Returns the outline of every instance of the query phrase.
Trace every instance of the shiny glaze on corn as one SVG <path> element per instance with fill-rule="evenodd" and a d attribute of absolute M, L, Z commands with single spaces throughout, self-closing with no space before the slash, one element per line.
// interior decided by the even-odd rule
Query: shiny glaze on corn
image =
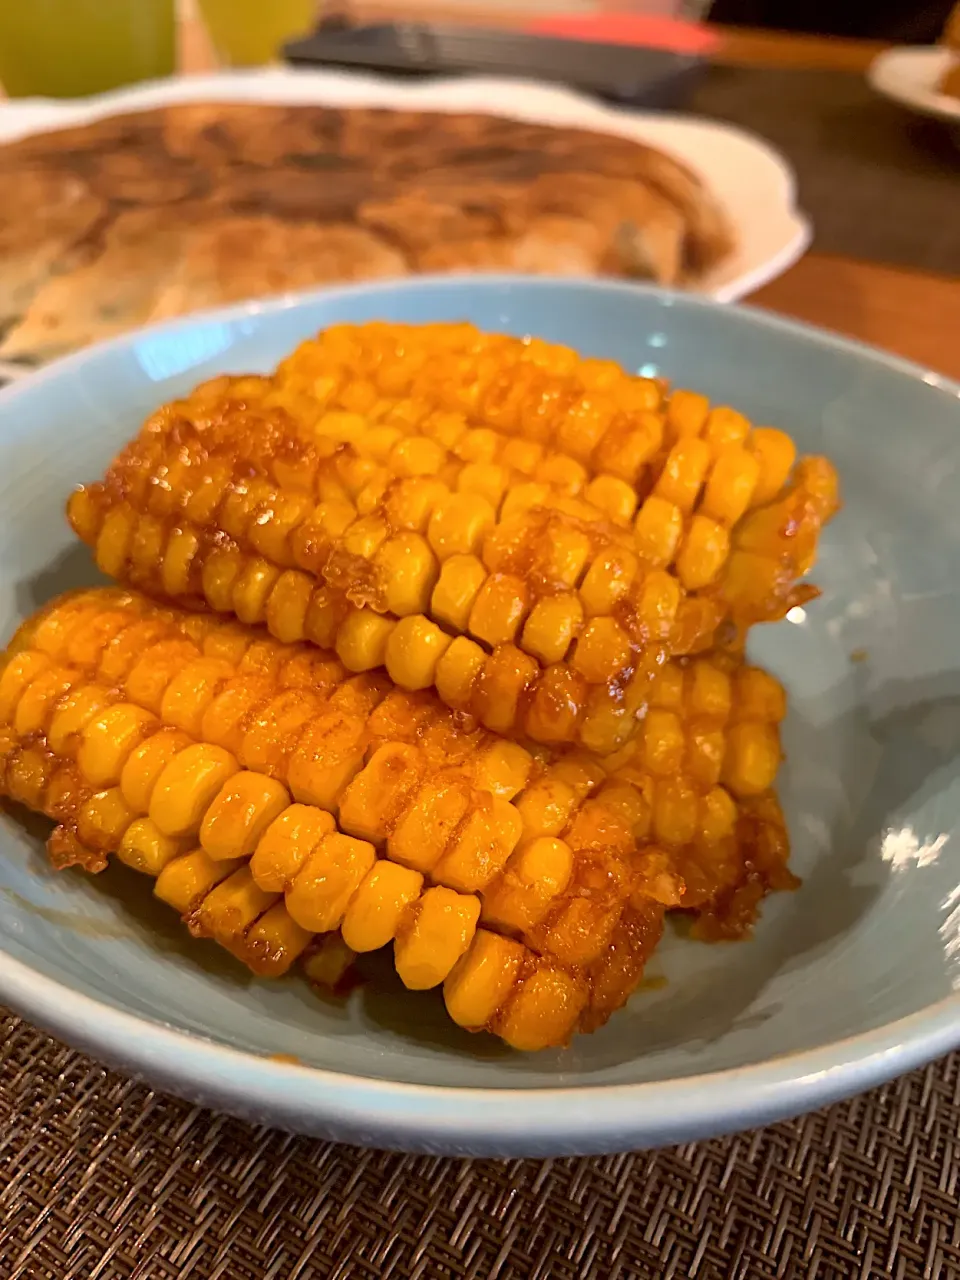
<path fill-rule="evenodd" d="M 669 396 L 650 380 L 629 377 L 609 362 L 579 360 L 566 349 L 478 333 L 467 326 L 368 326 L 330 330 L 294 353 L 271 378 L 219 379 L 153 416 L 101 483 L 78 491 L 70 503 L 70 520 L 107 573 L 153 593 L 235 614 L 287 641 L 308 640 L 336 652 L 355 673 L 382 667 L 406 690 L 435 687 L 450 707 L 470 713 L 487 728 L 549 744 L 577 742 L 594 752 L 615 751 L 627 738 L 652 674 L 665 656 L 703 651 L 728 619 L 742 626 L 779 616 L 813 592 L 796 582 L 812 562 L 820 529 L 837 505 L 835 473 L 824 459 L 803 460 L 788 483 L 795 452 L 788 438 L 689 392 Z"/>

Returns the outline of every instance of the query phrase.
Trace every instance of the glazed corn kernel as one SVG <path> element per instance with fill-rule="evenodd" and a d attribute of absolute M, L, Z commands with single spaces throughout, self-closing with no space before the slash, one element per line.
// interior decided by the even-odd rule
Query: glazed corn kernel
<path fill-rule="evenodd" d="M 559 969 L 542 967 L 520 983 L 495 1024 L 498 1034 L 513 1048 L 531 1051 L 567 1043 L 588 1000 L 588 991 L 585 982 Z"/>
<path fill-rule="evenodd" d="M 231 876 L 241 865 L 241 860 L 214 862 L 202 849 L 196 849 L 167 863 L 158 875 L 154 888 L 155 895 L 172 907 L 182 916 L 189 916 L 202 902 L 211 889 Z"/>
<path fill-rule="evenodd" d="M 294 920 L 303 927 L 313 932 L 327 932 L 338 928 L 350 903 L 361 882 L 374 866 L 376 855 L 371 843 L 334 832 L 322 838 L 308 857 L 285 896 L 286 906 Z"/>
<path fill-rule="evenodd" d="M 347 908 L 341 926 L 341 932 L 345 943 L 356 952 L 376 950 L 390 942 L 396 937 L 407 909 L 420 898 L 423 886 L 423 877 L 419 872 L 386 860 L 379 860 L 361 882 Z"/>
<path fill-rule="evenodd" d="M 152 791 L 148 814 L 162 832 L 172 836 L 184 836 L 198 832 L 208 809 L 226 781 L 239 771 L 235 757 L 222 748 L 206 744 L 194 744 L 179 752 L 163 769 Z"/>
<path fill-rule="evenodd" d="M 83 775 L 92 785 L 102 787 L 114 785 L 119 782 L 128 759 L 136 747 L 159 727 L 156 717 L 141 707 L 129 702 L 121 702 L 110 706 L 86 724 L 81 733 L 77 754 L 77 763 Z"/>
<path fill-rule="evenodd" d="M 451 889 L 436 887 L 427 890 L 411 908 L 394 942 L 396 969 L 405 986 L 415 990 L 429 989 L 442 983 L 473 940 L 480 911 L 478 897 L 458 893 Z"/>
<path fill-rule="evenodd" d="M 520 976 L 526 956 L 524 947 L 514 940 L 496 935 L 485 929 L 478 929 L 467 950 L 454 965 L 444 980 L 443 989 L 444 1000 L 448 1013 L 461 1026 L 472 1030 L 485 1028 L 510 995 Z"/>
<path fill-rule="evenodd" d="M 223 784 L 204 814 L 199 834 L 200 845 L 211 857 L 224 859 L 252 855 L 265 832 L 290 804 L 290 797 L 286 788 L 273 778 L 242 769 Z"/>
<path fill-rule="evenodd" d="M 250 861 L 251 870 L 258 884 L 269 891 L 286 892 L 293 884 L 314 848 L 328 835 L 335 831 L 335 823 L 331 814 L 314 806 L 295 803 L 287 805 L 273 820 L 260 836 Z"/>
<path fill-rule="evenodd" d="M 522 933 L 531 929 L 541 921 L 555 898 L 567 889 L 573 870 L 573 852 L 563 840 L 548 836 L 538 836 L 525 842 L 509 861 L 501 877 L 484 897 L 482 916 L 484 923 L 494 924 Z"/>
<path fill-rule="evenodd" d="M 166 835 L 148 818 L 137 818 L 126 827 L 117 850 L 117 855 L 122 862 L 134 869 L 156 878 L 171 861 L 187 852 L 188 847 L 182 839 Z"/>

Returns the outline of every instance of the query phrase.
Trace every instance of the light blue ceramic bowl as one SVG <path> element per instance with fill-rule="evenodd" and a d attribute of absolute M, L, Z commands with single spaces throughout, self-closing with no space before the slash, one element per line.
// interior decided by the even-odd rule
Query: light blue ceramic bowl
<path fill-rule="evenodd" d="M 753 942 L 708 946 L 668 937 L 651 968 L 666 981 L 650 984 L 606 1028 L 563 1051 L 524 1056 L 450 1028 L 437 995 L 361 989 L 344 1004 L 321 1001 L 296 979 L 271 985 L 253 980 L 210 944 L 194 943 L 136 875 L 121 868 L 94 878 L 48 870 L 41 847 L 43 825 L 3 816 L 0 834 L 0 998 L 64 1039 L 178 1094 L 266 1122 L 333 1138 L 437 1152 L 508 1155 L 587 1153 L 677 1141 L 758 1124 L 819 1105 L 904 1071 L 960 1042 L 960 387 L 877 352 L 762 314 L 630 286 L 508 279 L 449 279 L 351 288 L 189 319 L 125 338 L 69 359 L 0 395 L 0 623 L 4 632 L 53 593 L 93 578 L 87 553 L 71 541 L 60 510 L 75 481 L 96 475 L 152 408 L 218 371 L 266 370 L 305 336 L 334 321 L 470 319 L 485 329 L 537 334 L 695 387 L 793 433 L 803 449 L 832 455 L 842 475 L 847 507 L 826 534 L 816 575 L 824 594 L 802 617 L 756 633 L 753 653 L 785 681 L 791 697 L 782 788 L 803 889 L 769 901 Z M 295 1054 L 302 1068 L 271 1060 L 270 1054 Z"/>

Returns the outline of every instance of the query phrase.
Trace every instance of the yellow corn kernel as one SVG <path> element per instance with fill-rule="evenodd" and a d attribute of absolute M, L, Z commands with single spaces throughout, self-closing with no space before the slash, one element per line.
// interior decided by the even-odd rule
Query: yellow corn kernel
<path fill-rule="evenodd" d="M 344 536 L 357 518 L 357 509 L 342 496 L 333 500 L 319 503 L 303 523 L 293 530 L 290 536 L 291 553 L 295 564 L 304 571 L 313 574 L 321 573 L 334 541 Z"/>
<path fill-rule="evenodd" d="M 205 558 L 201 573 L 201 583 L 204 596 L 211 608 L 219 613 L 233 613 L 233 589 L 243 570 L 247 558 L 235 544 L 226 543 L 214 547 Z"/>
<path fill-rule="evenodd" d="M 784 486 L 795 461 L 796 448 L 791 438 L 785 433 L 774 428 L 758 427 L 750 435 L 748 446 L 760 463 L 760 472 L 752 497 L 752 506 L 763 505 L 773 500 Z"/>
<path fill-rule="evenodd" d="M 459 777 L 450 778 L 441 777 L 423 784 L 400 816 L 393 831 L 387 836 L 387 851 L 389 859 L 420 872 L 430 872 L 443 855 L 451 839 L 462 823 L 470 807 L 473 797 L 469 786 Z"/>
<path fill-rule="evenodd" d="M 677 506 L 684 512 L 691 512 L 696 503 L 711 460 L 710 446 L 703 440 L 698 438 L 681 439 L 671 450 L 654 491 L 655 495 Z"/>
<path fill-rule="evenodd" d="M 519 1050 L 532 1051 L 567 1044 L 587 1003 L 588 992 L 583 981 L 558 969 L 541 964 L 534 972 L 520 982 L 494 1022 L 494 1029 L 510 1046 Z"/>
<path fill-rule="evenodd" d="M 457 492 L 478 495 L 485 499 L 496 511 L 499 507 L 509 482 L 509 473 L 506 467 L 488 462 L 474 462 L 463 467 L 457 479 Z"/>
<path fill-rule="evenodd" d="M 198 832 L 206 812 L 226 781 L 238 772 L 238 763 L 232 754 L 220 747 L 204 743 L 189 746 L 175 756 L 163 770 L 154 787 L 150 800 L 149 815 L 165 835 L 184 836 Z"/>
<path fill-rule="evenodd" d="M 509 860 L 501 877 L 484 895 L 482 919 L 498 926 L 524 933 L 541 922 L 555 899 L 565 891 L 571 879 L 573 868 L 573 853 L 568 844 L 554 837 L 542 835 L 526 841 Z"/>
<path fill-rule="evenodd" d="M 447 705 L 454 708 L 466 708 L 470 703 L 478 680 L 487 660 L 487 654 L 478 644 L 464 636 L 458 636 L 451 643 L 439 660 L 436 667 L 434 681 L 438 694 Z"/>
<path fill-rule="evenodd" d="M 347 786 L 342 795 L 339 807 L 340 825 L 345 831 L 374 843 L 383 843 L 419 789 L 424 763 L 418 748 L 399 742 L 392 742 L 377 748 L 366 765 Z"/>
<path fill-rule="evenodd" d="M 426 540 L 418 533 L 404 532 L 387 539 L 374 555 L 374 565 L 383 584 L 383 602 L 386 612 L 398 617 L 425 612 L 438 574 L 436 561 Z"/>
<path fill-rule="evenodd" d="M 77 752 L 77 763 L 84 778 L 94 787 L 106 787 L 115 785 L 119 782 L 128 757 L 141 742 L 159 728 L 159 723 L 153 715 L 136 705 L 120 702 L 109 707 L 85 725 Z"/>
<path fill-rule="evenodd" d="M 689 844 L 695 836 L 698 819 L 698 808 L 696 794 L 684 780 L 674 778 L 659 780 L 655 790 L 653 814 L 653 832 L 656 842 L 680 847 Z"/>
<path fill-rule="evenodd" d="M 385 645 L 384 664 L 392 680 L 401 688 L 411 691 L 433 687 L 435 681 L 437 665 L 451 642 L 451 638 L 435 623 L 421 614 L 400 619 L 391 632 Z"/>
<path fill-rule="evenodd" d="M 577 594 L 570 592 L 542 597 L 533 607 L 524 625 L 520 646 L 546 665 L 562 661 L 583 625 L 583 609 Z"/>
<path fill-rule="evenodd" d="M 688 668 L 687 701 L 688 712 L 693 716 L 709 718 L 721 722 L 725 721 L 730 713 L 732 702 L 732 684 L 729 676 L 706 659 L 694 663 Z"/>
<path fill-rule="evenodd" d="M 735 796 L 748 796 L 760 794 L 772 785 L 779 767 L 781 756 L 779 739 L 776 729 L 768 723 L 749 721 L 731 726 L 727 733 L 726 750 L 721 777 L 724 784 Z"/>
<path fill-rule="evenodd" d="M 198 535 L 193 529 L 177 527 L 170 531 L 159 567 L 161 585 L 165 594 L 174 598 L 189 593 L 191 582 L 191 567 L 200 547 L 200 540 Z"/>
<path fill-rule="evenodd" d="M 634 720 L 630 709 L 616 684 L 600 683 L 591 688 L 579 729 L 579 740 L 584 747 L 600 756 L 606 756 L 618 750 L 629 738 L 634 728 Z"/>
<path fill-rule="evenodd" d="M 243 740 L 247 717 L 267 701 L 273 688 L 272 682 L 264 676 L 248 675 L 231 679 L 226 686 L 213 700 L 203 715 L 200 740 L 210 742 L 236 754 Z"/>
<path fill-rule="evenodd" d="M 93 545 L 99 532 L 101 521 L 101 513 L 100 508 L 92 492 L 88 487 L 81 485 L 74 490 L 67 502 L 67 517 L 71 526 L 81 541 L 88 545 Z"/>
<path fill-rule="evenodd" d="M 383 512 L 392 528 L 425 534 L 431 513 L 439 502 L 450 494 L 448 487 L 436 478 L 417 477 L 390 484 L 383 502 Z"/>
<path fill-rule="evenodd" d="M 308 494 L 288 491 L 274 494 L 268 508 L 259 518 L 255 518 L 248 527 L 247 536 L 253 550 L 266 560 L 283 568 L 289 568 L 295 563 L 291 543 L 291 534 L 310 517 L 313 511 L 313 504 Z"/>
<path fill-rule="evenodd" d="M 468 628 L 473 637 L 494 647 L 512 642 L 527 610 L 528 604 L 528 590 L 522 579 L 508 574 L 493 573 L 489 575 L 480 590 L 470 613 Z"/>
<path fill-rule="evenodd" d="M 513 805 L 499 798 L 483 796 L 455 834 L 449 847 L 432 870 L 432 877 L 438 882 L 465 892 L 474 892 L 484 888 L 502 869 L 522 835 L 522 819 Z"/>
<path fill-rule="evenodd" d="M 473 758 L 473 782 L 477 788 L 505 800 L 512 800 L 526 785 L 533 768 L 532 754 L 516 743 L 498 738 Z"/>
<path fill-rule="evenodd" d="M 355 952 L 364 952 L 378 949 L 393 940 L 399 929 L 406 908 L 418 899 L 422 890 L 423 876 L 418 872 L 385 860 L 378 860 L 362 881 L 347 908 L 340 929 L 345 943 Z"/>
<path fill-rule="evenodd" d="M 655 776 L 669 777 L 679 772 L 683 761 L 685 741 L 681 720 L 673 711 L 651 707 L 642 723 L 644 766 Z"/>
<path fill-rule="evenodd" d="M 391 451 L 387 465 L 394 476 L 402 477 L 435 476 L 440 470 L 446 460 L 446 450 L 439 443 L 422 436 L 412 436 L 400 440 Z"/>
<path fill-rule="evenodd" d="M 526 955 L 525 947 L 513 940 L 501 937 L 484 929 L 478 929 L 468 949 L 456 963 L 444 981 L 444 1000 L 448 1013 L 457 1024 L 471 1030 L 479 1030 L 486 1027 L 518 981 Z"/>
<path fill-rule="evenodd" d="M 609 475 L 599 475 L 589 483 L 584 492 L 584 499 L 603 511 L 608 518 L 618 524 L 629 524 L 633 517 L 637 507 L 637 496 L 635 488 L 620 477 Z"/>
<path fill-rule="evenodd" d="M 267 614 L 267 601 L 280 576 L 281 569 L 258 556 L 249 556 L 246 561 L 239 575 L 233 584 L 232 595 L 233 611 L 241 622 L 250 625 L 264 622 Z"/>
<path fill-rule="evenodd" d="M 743 444 L 750 432 L 750 422 L 742 413 L 727 406 L 718 406 L 709 411 L 703 430 L 703 436 L 716 454 L 727 448 Z"/>
<path fill-rule="evenodd" d="M 300 570 L 290 569 L 280 575 L 271 592 L 267 602 L 266 623 L 271 634 L 285 644 L 304 640 L 306 633 L 306 619 L 314 589 L 314 581 Z"/>
<path fill-rule="evenodd" d="M 350 610 L 338 629 L 336 637 L 336 653 L 347 670 L 357 672 L 373 669 L 384 664 L 388 640 L 397 624 L 394 619 L 384 617 L 367 608 L 356 608 Z"/>
<path fill-rule="evenodd" d="M 683 704 L 684 688 L 684 669 L 675 664 L 668 664 L 661 667 L 656 673 L 650 685 L 649 706 L 680 711 Z"/>
<path fill-rule="evenodd" d="M 653 494 L 644 501 L 636 518 L 634 529 L 635 545 L 640 558 L 652 567 L 665 568 L 671 564 L 679 547 L 683 531 L 683 513 L 680 507 L 664 497 Z"/>
<path fill-rule="evenodd" d="M 103 649 L 119 634 L 131 625 L 132 618 L 125 610 L 111 610 L 107 608 L 96 612 L 90 618 L 79 617 L 74 626 L 68 633 L 64 656 L 68 664 L 96 670 Z"/>
<path fill-rule="evenodd" d="M 443 562 L 430 602 L 430 614 L 438 622 L 458 633 L 465 631 L 468 625 L 470 613 L 487 575 L 485 567 L 477 557 L 472 555 L 452 555 Z"/>
<path fill-rule="evenodd" d="M 374 866 L 376 856 L 373 846 L 365 841 L 334 832 L 322 838 L 309 856 L 285 897 L 286 906 L 292 918 L 305 929 L 320 933 L 338 928 L 350 902 L 361 882 Z"/>
<path fill-rule="evenodd" d="M 377 550 L 389 535 L 389 530 L 386 522 L 380 514 L 374 513 L 354 521 L 342 535 L 341 544 L 344 551 L 350 556 L 356 556 L 366 560 L 372 559 Z"/>
<path fill-rule="evenodd" d="M 629 829 L 634 839 L 638 841 L 644 841 L 648 838 L 652 817 L 651 805 L 641 789 L 629 783 L 614 779 L 603 784 L 595 798 L 606 810 L 616 813 Z"/>
<path fill-rule="evenodd" d="M 107 709 L 116 700 L 111 692 L 98 685 L 80 685 L 61 698 L 50 719 L 46 734 L 47 745 L 58 757 L 73 758 L 80 743 L 82 731 L 93 718 Z"/>
<path fill-rule="evenodd" d="M 11 723 L 17 706 L 23 694 L 32 682 L 52 666 L 51 657 L 46 653 L 35 647 L 16 654 L 7 661 L 0 676 L 0 724 L 7 724 Z"/>
<path fill-rule="evenodd" d="M 169 863 L 186 852 L 188 847 L 183 840 L 163 834 L 149 818 L 138 818 L 127 826 L 117 850 L 117 857 L 127 866 L 156 878 Z"/>
<path fill-rule="evenodd" d="M 129 557 L 136 524 L 136 515 L 126 503 L 121 503 L 108 511 L 103 521 L 95 546 L 95 558 L 98 567 L 106 576 L 117 579 L 122 577 Z"/>
<path fill-rule="evenodd" d="M 429 989 L 443 982 L 456 962 L 469 946 L 475 933 L 480 910 L 479 898 L 466 896 L 444 887 L 435 887 L 427 890 L 412 907 L 395 940 L 395 966 L 404 985 L 413 990 Z"/>
<path fill-rule="evenodd" d="M 335 822 L 331 814 L 314 806 L 295 803 L 289 805 L 273 820 L 260 837 L 250 861 L 251 872 L 259 885 L 266 890 L 273 892 L 286 892 L 291 886 L 313 850 L 323 838 L 335 831 Z"/>
<path fill-rule="evenodd" d="M 50 666 L 34 678 L 23 691 L 13 713 L 13 727 L 18 736 L 22 738 L 44 730 L 61 700 L 74 686 L 83 681 L 82 673 L 76 668 Z"/>
<path fill-rule="evenodd" d="M 119 784 L 127 802 L 136 813 L 147 813 L 154 787 L 164 769 L 177 754 L 192 744 L 192 739 L 180 730 L 164 727 L 144 739 L 129 753 L 121 770 Z"/>
<path fill-rule="evenodd" d="M 698 514 L 693 517 L 676 561 L 676 572 L 683 586 L 690 592 L 710 585 L 717 577 L 730 554 L 730 535 L 723 525 L 704 515 Z"/>
<path fill-rule="evenodd" d="M 639 563 L 636 554 L 620 548 L 602 553 L 593 559 L 579 588 L 579 597 L 586 617 L 603 616 L 612 613 L 615 605 L 627 595 L 638 573 Z"/>
<path fill-rule="evenodd" d="M 122 837 L 135 816 L 123 798 L 119 787 L 114 786 L 94 793 L 79 808 L 76 820 L 76 834 L 81 843 L 86 847 L 104 852 L 114 852 L 122 841 Z"/>
<path fill-rule="evenodd" d="M 632 418 L 628 429 L 613 429 L 607 432 L 595 451 L 593 462 L 596 467 L 621 479 L 633 486 L 638 483 L 644 468 L 659 451 L 663 442 L 663 423 L 659 415 L 651 412 L 641 412 Z"/>
<path fill-rule="evenodd" d="M 494 733 L 509 734 L 517 724 L 528 693 L 535 686 L 540 670 L 537 661 L 512 645 L 500 645 L 485 663 L 473 695 L 472 707 L 479 721 Z"/>
<path fill-rule="evenodd" d="M 289 914 L 283 902 L 277 902 L 255 921 L 246 931 L 242 947 L 236 953 L 251 970 L 259 976 L 274 978 L 285 974 L 297 958 L 307 949 L 314 935 L 297 924 Z"/>
<path fill-rule="evenodd" d="M 743 667 L 738 671 L 735 682 L 734 717 L 738 720 L 754 719 L 776 723 L 784 718 L 787 708 L 785 690 L 776 678 L 758 667 Z"/>
<path fill-rule="evenodd" d="M 548 775 L 526 788 L 517 799 L 515 805 L 521 817 L 525 836 L 530 837 L 559 835 L 566 827 L 578 803 L 577 794 L 569 784 Z"/>
<path fill-rule="evenodd" d="M 226 781 L 205 813 L 200 830 L 200 845 L 214 859 L 251 856 L 266 830 L 291 803 L 287 788 L 273 778 L 243 770 Z"/>
<path fill-rule="evenodd" d="M 736 523 L 749 507 L 760 475 L 761 465 L 756 455 L 741 447 L 730 447 L 722 451 L 713 464 L 699 509 L 702 513 L 729 527 Z"/>
<path fill-rule="evenodd" d="M 647 575 L 641 587 L 637 603 L 637 614 L 639 619 L 646 628 L 652 640 L 666 639 L 676 618 L 681 598 L 681 588 L 676 578 L 665 572 L 655 570 Z"/>
<path fill-rule="evenodd" d="M 56 763 L 51 756 L 40 747 L 16 748 L 7 762 L 4 790 L 9 798 L 37 811 L 43 811 L 45 794 L 54 774 Z M 8 750 L 15 744 L 7 743 Z"/>
<path fill-rule="evenodd" d="M 726 742 L 723 730 L 719 728 L 711 729 L 694 724 L 688 734 L 684 766 L 687 775 L 701 788 L 711 787 L 719 781 L 726 749 Z"/>
<path fill-rule="evenodd" d="M 481 427 L 469 429 L 461 436 L 456 447 L 457 456 L 467 462 L 491 462 L 495 458 L 499 448 L 499 438 L 495 431 L 488 428 Z"/>
<path fill-rule="evenodd" d="M 673 437 L 699 436 L 706 423 L 710 407 L 707 397 L 699 393 L 683 389 L 675 389 L 667 402 L 667 421 Z"/>
<path fill-rule="evenodd" d="M 127 698 L 147 710 L 159 714 L 164 693 L 171 682 L 184 666 L 197 658 L 197 647 L 187 640 L 178 638 L 165 640 L 145 650 L 129 671 L 124 686 Z"/>
<path fill-rule="evenodd" d="M 477 554 L 485 534 L 495 525 L 496 513 L 490 502 L 478 494 L 458 494 L 449 495 L 438 501 L 432 512 L 427 529 L 427 537 L 431 547 L 441 561 L 453 555 Z"/>
<path fill-rule="evenodd" d="M 165 724 L 178 728 L 195 737 L 200 735 L 203 715 L 209 704 L 234 672 L 234 668 L 228 663 L 214 658 L 200 658 L 186 665 L 171 681 L 164 692 L 160 706 L 160 718 Z"/>
<path fill-rule="evenodd" d="M 547 485 L 530 482 L 513 486 L 505 495 L 500 511 L 501 522 L 506 522 L 533 509 L 550 506 L 551 492 Z"/>
<path fill-rule="evenodd" d="M 114 638 L 102 651 L 98 665 L 98 674 L 103 682 L 112 686 L 122 684 L 134 664 L 146 650 L 151 649 L 168 630 L 163 622 L 158 620 L 147 620 L 131 625 Z"/>
<path fill-rule="evenodd" d="M 573 790 L 580 803 L 603 781 L 605 775 L 604 766 L 595 758 L 585 753 L 571 752 L 562 756 L 551 768 L 548 776 L 564 783 Z"/>
<path fill-rule="evenodd" d="M 700 820 L 700 835 L 709 844 L 716 844 L 734 835 L 737 816 L 737 811 L 735 803 L 727 791 L 718 785 L 710 790 L 701 803 Z"/>
<path fill-rule="evenodd" d="M 604 684 L 616 678 L 630 663 L 632 654 L 629 637 L 612 617 L 593 618 L 585 627 L 577 642 L 572 661 L 574 667 L 589 684 Z"/>
<path fill-rule="evenodd" d="M 339 444 L 354 443 L 369 430 L 369 421 L 360 414 L 337 410 L 332 410 L 322 414 L 313 426 L 315 436 L 322 437 Z"/>
<path fill-rule="evenodd" d="M 535 470 L 544 453 L 544 446 L 536 441 L 517 438 L 511 438 L 506 441 L 500 455 L 501 464 L 505 467 L 510 468 L 526 476 L 531 476 Z"/>
<path fill-rule="evenodd" d="M 286 773 L 287 785 L 296 800 L 334 812 L 345 788 L 362 767 L 365 743 L 363 723 L 353 716 L 334 710 L 307 727 L 289 761 Z"/>
<path fill-rule="evenodd" d="M 302 963 L 303 970 L 309 982 L 315 986 L 334 992 L 344 980 L 355 958 L 355 954 L 338 933 L 330 933 L 316 940 L 316 946 L 308 952 Z"/>
<path fill-rule="evenodd" d="M 553 453 L 547 455 L 536 468 L 533 478 L 536 482 L 543 483 L 560 492 L 573 496 L 580 494 L 586 484 L 588 475 L 584 466 L 575 459 L 562 453 Z"/>
<path fill-rule="evenodd" d="M 212 937 L 232 951 L 240 945 L 246 933 L 253 923 L 276 903 L 278 895 L 268 894 L 257 886 L 250 873 L 248 866 L 243 865 L 212 889 L 201 902 L 191 922 L 192 927 L 199 935 Z"/>
<path fill-rule="evenodd" d="M 184 916 L 191 914 L 200 904 L 210 890 L 235 872 L 242 864 L 240 860 L 225 862 L 213 862 L 202 849 L 196 849 L 167 863 L 158 876 L 154 888 L 154 894 Z"/>

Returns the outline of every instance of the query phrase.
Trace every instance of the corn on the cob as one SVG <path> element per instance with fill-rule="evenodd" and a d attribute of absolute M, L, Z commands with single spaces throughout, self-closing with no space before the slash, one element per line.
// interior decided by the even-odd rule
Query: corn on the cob
<path fill-rule="evenodd" d="M 329 971 L 334 957 L 394 943 L 398 970 L 408 986 L 444 985 L 452 1016 L 472 1028 L 488 1027 L 522 1048 L 563 1041 L 576 1026 L 597 1026 L 631 991 L 657 938 L 664 908 L 686 904 L 682 853 L 699 872 L 701 913 L 715 931 L 745 926 L 750 897 L 784 866 L 785 850 L 766 829 L 768 792 L 760 793 L 748 845 L 768 848 L 768 871 L 749 877 L 737 847 L 732 799 L 703 768 L 691 774 L 700 788 L 693 826 L 667 822 L 677 798 L 643 762 L 613 756 L 605 768 L 591 757 L 567 753 L 537 759 L 518 745 L 461 728 L 431 695 L 395 693 L 368 677 L 350 678 L 323 655 L 270 642 L 231 624 L 163 609 L 117 590 L 80 593 L 47 609 L 15 638 L 0 677 L 2 790 L 60 822 L 49 844 L 55 862 L 99 869 L 110 852 L 157 879 L 157 894 L 185 914 L 195 932 L 214 937 L 258 972 L 279 973 L 314 947 L 314 936 L 338 931 L 343 942 L 313 953 L 314 972 Z M 683 706 L 700 726 L 730 720 L 730 680 L 701 661 L 681 676 Z M 740 674 L 745 722 L 781 714 L 777 691 Z M 660 680 L 657 709 L 681 705 Z M 704 751 L 692 728 L 690 761 Z M 689 850 L 670 842 L 681 828 Z"/>
<path fill-rule="evenodd" d="M 120 781 L 128 795 L 142 804 L 158 771 L 182 745 L 180 712 L 187 705 L 198 735 L 247 769 L 266 773 L 288 788 L 295 799 L 338 813 L 344 831 L 385 848 L 388 857 L 460 892 L 480 891 L 505 914 L 501 923 L 522 931 L 527 908 L 502 906 L 518 896 L 529 866 L 569 866 L 535 920 L 535 945 L 569 956 L 569 941 L 560 941 L 583 916 L 589 898 L 596 946 L 615 920 L 601 900 L 591 850 L 600 846 L 616 872 L 609 881 L 615 888 L 625 875 L 623 864 L 635 842 L 654 840 L 666 851 L 680 851 L 695 841 L 707 846 L 729 840 L 735 819 L 734 796 L 762 794 L 771 784 L 779 761 L 778 720 L 782 714 L 782 692 L 773 681 L 765 702 L 753 688 L 764 675 L 746 669 L 732 678 L 722 661 L 705 659 L 666 666 L 651 686 L 652 698 L 637 740 L 607 761 L 606 772 L 585 755 L 533 756 L 521 747 L 480 731 L 466 732 L 430 693 L 410 695 L 355 677 L 329 689 L 338 665 L 304 652 L 251 640 L 236 628 L 205 617 L 177 615 L 117 593 L 113 616 L 128 615 L 128 628 L 138 634 L 151 619 L 167 616 L 167 631 L 153 633 L 154 644 L 135 651 L 118 629 L 93 670 L 101 679 L 105 665 L 130 698 L 149 701 L 165 728 L 138 746 L 129 735 L 143 728 L 143 714 L 123 703 L 107 713 L 114 727 L 129 718 L 134 726 L 120 744 L 130 753 Z M 36 630 L 34 644 L 53 660 L 44 677 L 82 649 L 86 633 L 102 612 L 103 592 L 52 609 Z M 18 689 L 21 663 L 36 659 L 20 654 L 0 681 L 0 704 L 8 682 Z M 87 751 L 103 783 L 115 781 L 121 764 L 110 755 L 107 770 Z M 540 894 L 556 873 L 532 876 Z M 130 654 L 130 669 L 121 668 L 119 654 Z M 99 743 L 101 719 L 89 725 Z M 209 679 L 211 662 L 218 662 L 216 682 Z"/>
<path fill-rule="evenodd" d="M 825 459 L 806 459 L 784 490 L 794 453 L 788 439 L 679 391 L 661 406 L 659 388 L 602 362 L 571 363 L 571 356 L 453 326 L 417 331 L 373 326 L 329 333 L 295 353 L 272 380 L 219 380 L 155 415 L 99 485 L 77 491 L 69 508 L 74 529 L 93 546 L 103 571 L 156 593 L 263 623 L 281 640 L 310 640 L 337 653 L 353 672 L 382 667 L 404 689 L 436 687 L 445 701 L 496 732 L 517 733 L 551 745 L 574 740 L 597 752 L 616 750 L 628 736 L 652 671 L 665 655 L 702 651 L 727 617 L 741 624 L 777 617 L 812 592 L 795 582 L 811 563 L 820 529 L 836 507 L 836 477 Z M 623 457 L 639 414 L 652 441 L 643 471 L 628 478 L 596 471 L 591 460 L 610 441 L 610 458 Z M 544 449 L 553 428 L 584 460 Z M 537 454 L 532 477 L 518 465 L 525 446 Z"/>

